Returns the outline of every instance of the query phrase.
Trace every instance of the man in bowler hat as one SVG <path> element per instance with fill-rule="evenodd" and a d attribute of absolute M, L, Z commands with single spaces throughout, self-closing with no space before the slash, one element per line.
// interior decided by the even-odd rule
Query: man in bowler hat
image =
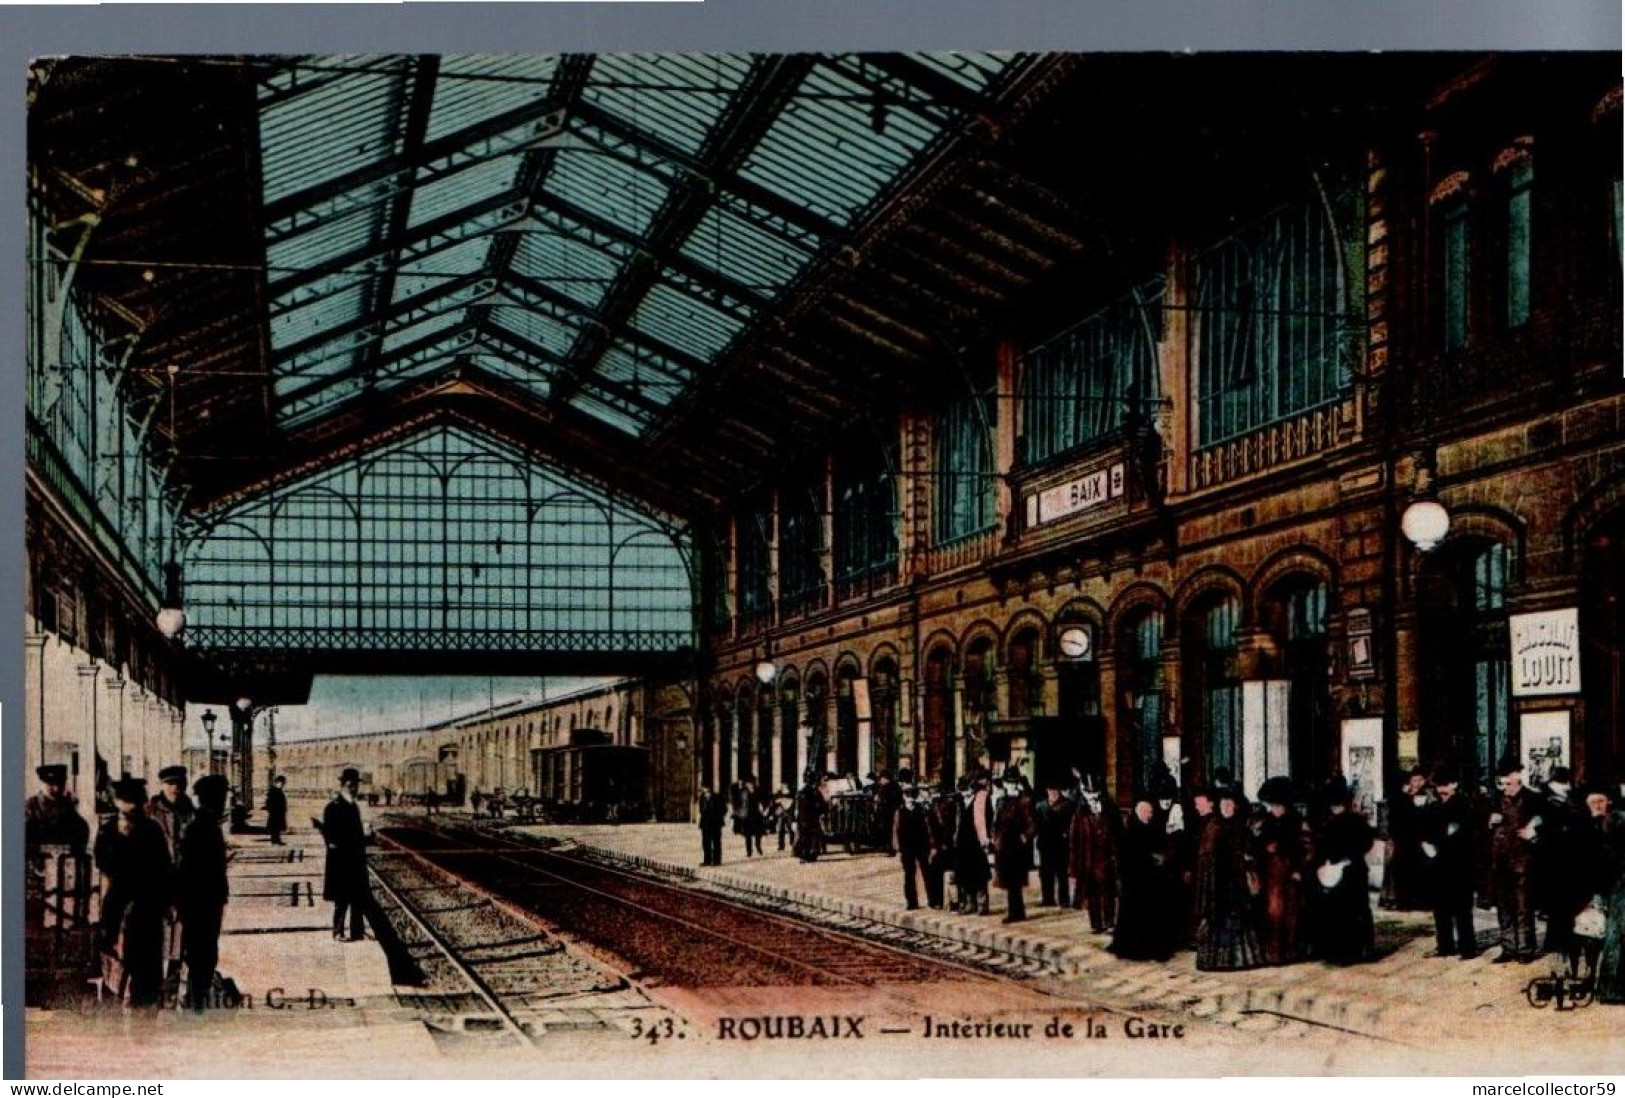
<path fill-rule="evenodd" d="M 1498 769 L 1501 793 L 1489 821 L 1491 832 L 1491 869 L 1500 934 L 1501 950 L 1493 963 L 1532 962 L 1538 955 L 1535 924 L 1534 870 L 1536 845 L 1539 841 L 1545 813 L 1541 799 L 1523 784 L 1523 768 L 1516 758 L 1508 757 Z"/>
<path fill-rule="evenodd" d="M 194 1011 L 202 1012 L 208 1005 L 219 954 L 218 943 L 229 890 L 227 879 L 227 849 L 222 827 L 228 790 L 227 780 L 218 774 L 202 777 L 195 785 L 196 812 L 183 837 L 176 867 L 176 904 L 182 927 L 181 947 L 188 974 L 188 1003 Z"/>
<path fill-rule="evenodd" d="M 1478 952 L 1473 921 L 1474 863 L 1473 809 L 1459 789 L 1459 774 L 1452 768 L 1441 768 L 1434 776 L 1433 783 L 1437 798 L 1423 809 L 1418 827 L 1419 851 L 1423 860 L 1422 871 L 1430 886 L 1436 933 L 1436 957 L 1458 955 L 1465 959 L 1476 957 Z"/>
<path fill-rule="evenodd" d="M 334 903 L 333 932 L 335 939 L 353 941 L 362 940 L 364 910 L 371 905 L 364 848 L 368 842 L 357 797 L 361 774 L 354 768 L 345 768 L 340 775 L 338 793 L 324 809 L 322 829 L 327 851 L 324 878 L 324 898 Z M 349 918 L 349 934 L 345 933 L 346 914 Z"/>

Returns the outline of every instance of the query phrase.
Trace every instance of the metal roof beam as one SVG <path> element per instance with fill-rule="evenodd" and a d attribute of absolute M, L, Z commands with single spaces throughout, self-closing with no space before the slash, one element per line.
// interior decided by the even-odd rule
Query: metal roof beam
<path fill-rule="evenodd" d="M 386 317 L 362 314 L 274 352 L 273 361 L 281 366 L 311 351 L 325 347 L 344 336 L 377 328 L 379 338 L 386 334 L 384 330 L 391 324 L 403 320 L 407 323 L 415 323 L 434 313 L 432 306 L 486 280 L 486 276 L 478 271 L 452 279 L 402 302 Z"/>
<path fill-rule="evenodd" d="M 399 154 L 410 162 L 422 152 L 439 72 L 439 57 L 431 55 L 418 56 L 406 98 L 404 126 Z M 371 306 L 363 311 L 375 318 L 382 318 L 390 309 L 394 295 L 404 235 L 407 228 L 415 190 L 409 187 L 393 197 L 383 237 L 386 251 L 393 255 L 393 260 L 385 265 L 373 282 Z M 359 364 L 364 384 L 370 389 L 375 382 L 375 372 L 382 345 L 381 339 L 364 349 Z"/>
<path fill-rule="evenodd" d="M 609 339 L 620 339 L 638 346 L 669 360 L 696 377 L 705 371 L 707 363 L 660 339 L 624 323 L 612 325 L 604 313 L 592 310 L 518 272 L 510 272 L 505 279 L 505 290 L 516 290 L 530 298 L 530 303 L 537 303 L 553 311 L 555 318 L 560 311 L 579 326 L 586 325 L 603 329 Z"/>

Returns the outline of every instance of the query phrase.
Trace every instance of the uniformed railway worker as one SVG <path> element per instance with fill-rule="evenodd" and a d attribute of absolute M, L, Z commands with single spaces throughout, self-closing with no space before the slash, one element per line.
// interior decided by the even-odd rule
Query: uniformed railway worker
<path fill-rule="evenodd" d="M 79 812 L 76 800 L 66 792 L 67 768 L 64 764 L 48 764 L 35 768 L 43 789 L 29 798 L 25 806 L 25 842 L 31 853 L 39 847 L 48 844 L 67 845 L 75 853 L 83 853 L 89 840 L 89 826 Z"/>

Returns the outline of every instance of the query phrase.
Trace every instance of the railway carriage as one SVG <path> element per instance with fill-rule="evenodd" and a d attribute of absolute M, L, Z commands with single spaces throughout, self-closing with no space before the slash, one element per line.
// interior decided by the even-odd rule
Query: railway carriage
<path fill-rule="evenodd" d="M 638 822 L 650 819 L 649 788 L 649 752 L 645 747 L 613 744 L 606 733 L 588 729 L 573 733 L 570 745 L 532 750 L 532 785 L 548 816 L 562 822 Z"/>

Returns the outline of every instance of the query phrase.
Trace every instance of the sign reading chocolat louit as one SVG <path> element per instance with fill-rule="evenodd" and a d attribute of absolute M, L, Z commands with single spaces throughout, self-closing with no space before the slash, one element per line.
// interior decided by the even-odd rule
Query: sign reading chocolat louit
<path fill-rule="evenodd" d="M 1550 611 L 1512 615 L 1509 619 L 1512 695 L 1516 697 L 1576 694 L 1580 692 L 1580 649 L 1578 609 L 1573 607 Z"/>

